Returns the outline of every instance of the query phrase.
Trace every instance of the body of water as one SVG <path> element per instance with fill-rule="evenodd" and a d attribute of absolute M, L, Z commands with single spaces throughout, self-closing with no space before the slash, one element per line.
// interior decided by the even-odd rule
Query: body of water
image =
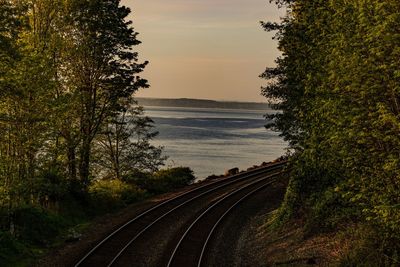
<path fill-rule="evenodd" d="M 170 156 L 166 166 L 187 166 L 193 169 L 197 178 L 202 179 L 212 174 L 223 174 L 225 170 L 235 167 L 246 169 L 251 166 L 276 159 L 285 153 L 286 144 L 277 133 L 264 128 L 266 121 L 263 116 L 267 111 L 238 110 L 194 108 L 150 107 L 145 107 L 146 115 L 150 116 L 155 122 L 156 128 L 160 133 L 154 143 L 165 147 L 165 154 Z"/>

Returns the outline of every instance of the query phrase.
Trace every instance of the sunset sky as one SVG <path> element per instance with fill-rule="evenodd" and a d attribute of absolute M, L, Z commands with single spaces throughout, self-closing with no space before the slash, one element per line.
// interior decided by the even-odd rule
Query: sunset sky
<path fill-rule="evenodd" d="M 134 23 L 135 30 L 140 33 L 139 38 L 142 42 L 139 49 L 140 59 L 151 61 L 142 76 L 150 81 L 151 88 L 142 90 L 136 96 L 171 98 L 191 98 L 244 101 L 265 101 L 264 97 L 260 96 L 260 87 L 266 82 L 257 77 L 268 66 L 274 66 L 274 60 L 279 54 L 276 41 L 271 40 L 273 34 L 264 32 L 259 24 L 260 20 L 278 21 L 284 12 L 266 0 L 122 0 L 122 4 L 131 8 L 133 12 L 130 18 Z"/>

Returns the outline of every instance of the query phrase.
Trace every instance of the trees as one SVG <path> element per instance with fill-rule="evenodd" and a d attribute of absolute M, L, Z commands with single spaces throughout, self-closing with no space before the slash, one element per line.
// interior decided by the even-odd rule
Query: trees
<path fill-rule="evenodd" d="M 133 95 L 138 89 L 148 87 L 147 81 L 138 76 L 148 62 L 140 63 L 134 48 L 140 43 L 130 21 L 125 20 L 131 11 L 120 4 L 120 0 L 28 0 L 24 1 L 0 0 L 0 198 L 0 212 L 9 222 L 0 221 L 0 229 L 12 228 L 13 214 L 18 207 L 28 205 L 50 208 L 67 194 L 87 197 L 90 181 L 104 177 L 90 172 L 92 159 L 103 159 L 102 164 L 96 164 L 96 169 L 101 168 L 100 173 L 112 172 L 112 178 L 119 178 L 131 169 L 139 168 L 153 171 L 162 165 L 164 158 L 161 154 L 161 149 L 150 144 L 151 139 L 157 134 L 152 131 L 152 121 L 143 115 L 143 109 L 136 106 Z M 116 156 L 108 152 L 118 149 Z"/>
<path fill-rule="evenodd" d="M 361 220 L 370 222 L 381 232 L 385 233 L 387 240 L 400 240 L 400 229 L 392 223 L 399 220 L 400 212 L 397 204 L 400 196 L 400 154 L 398 149 L 400 141 L 399 134 L 399 69 L 398 32 L 400 28 L 399 3 L 395 1 L 378 2 L 374 1 L 298 1 L 278 1 L 287 6 L 289 11 L 281 24 L 263 23 L 265 30 L 278 30 L 277 36 L 283 56 L 277 60 L 277 68 L 267 70 L 262 76 L 271 82 L 262 90 L 265 96 L 279 100 L 275 108 L 284 111 L 271 117 L 275 120 L 270 126 L 279 129 L 295 151 L 293 159 L 294 169 L 290 187 L 286 196 L 286 206 L 283 210 L 299 211 L 297 205 L 306 203 L 312 207 L 308 212 L 313 214 L 313 207 L 332 204 L 332 199 L 354 209 L 354 214 L 346 214 L 351 218 L 355 218 L 356 214 L 362 214 Z"/>
<path fill-rule="evenodd" d="M 162 156 L 162 148 L 153 146 L 150 142 L 158 133 L 150 130 L 153 128 L 153 121 L 148 117 L 143 115 L 143 108 L 139 106 L 132 106 L 128 100 L 129 105 L 125 107 L 126 109 L 119 113 L 117 117 L 111 118 L 105 125 L 97 138 L 95 148 L 95 154 L 99 155 L 95 159 L 95 165 L 99 166 L 103 173 L 104 177 L 111 178 L 115 178 L 119 180 L 128 175 L 134 170 L 138 170 L 152 172 L 156 171 L 160 166 L 164 165 L 164 161 L 166 157 Z"/>
<path fill-rule="evenodd" d="M 131 22 L 124 21 L 131 10 L 120 6 L 120 0 L 110 0 L 104 1 L 96 0 L 70 1 L 67 21 L 69 25 L 67 41 L 70 46 L 67 60 L 70 73 L 71 86 L 66 89 L 76 94 L 79 102 L 79 173 L 80 179 L 85 187 L 89 182 L 90 158 L 92 143 L 103 124 L 108 118 L 117 114 L 122 108 L 120 102 L 129 97 L 140 88 L 148 87 L 146 80 L 140 78 L 137 74 L 141 72 L 148 62 L 138 63 L 137 54 L 132 48 L 140 43 L 136 38 L 137 34 L 131 26 Z"/>
<path fill-rule="evenodd" d="M 45 47 L 50 43 L 45 28 L 51 23 L 50 8 L 45 12 L 41 1 L 28 1 L 24 2 L 10 1 L 2 1 L 1 5 L 2 23 L 4 27 L 1 31 L 1 55 L 0 88 L 1 92 L 0 109 L 0 188 L 2 193 L 0 213 L 6 213 L 7 224 L 13 232 L 13 225 L 12 214 L 15 208 L 27 204 L 39 204 L 43 196 L 43 191 L 39 189 L 42 182 L 39 175 L 45 164 L 40 159 L 44 154 L 49 131 L 47 118 L 51 112 L 51 104 L 52 92 L 55 85 L 53 78 L 53 67 Z"/>

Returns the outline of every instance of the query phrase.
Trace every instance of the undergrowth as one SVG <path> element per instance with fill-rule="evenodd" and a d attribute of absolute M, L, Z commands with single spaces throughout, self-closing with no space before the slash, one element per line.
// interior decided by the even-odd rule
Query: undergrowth
<path fill-rule="evenodd" d="M 45 209 L 41 207 L 26 205 L 20 206 L 11 210 L 0 210 L 0 218 L 9 218 L 1 214 L 11 214 L 12 221 L 0 219 L 0 266 L 31 266 L 35 260 L 41 257 L 50 249 L 61 244 L 70 239 L 74 239 L 89 226 L 91 221 L 96 217 L 109 213 L 115 212 L 133 203 L 140 201 L 157 194 L 165 193 L 192 183 L 195 178 L 190 168 L 179 167 L 165 170 L 161 170 L 154 173 L 133 172 L 122 180 L 102 180 L 92 182 L 86 195 L 77 197 L 72 194 L 66 194 L 49 209 Z"/>

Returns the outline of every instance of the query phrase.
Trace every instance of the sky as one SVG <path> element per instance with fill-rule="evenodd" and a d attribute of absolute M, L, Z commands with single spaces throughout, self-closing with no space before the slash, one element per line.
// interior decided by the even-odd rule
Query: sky
<path fill-rule="evenodd" d="M 139 91 L 135 96 L 142 97 L 171 98 L 191 98 L 221 100 L 265 102 L 265 98 L 260 95 L 260 87 L 267 82 L 258 77 L 266 68 L 275 66 L 274 60 L 279 56 L 276 41 L 272 40 L 273 34 L 264 32 L 260 25 L 259 21 L 278 21 L 284 14 L 284 10 L 278 8 L 267 0 L 122 0 L 122 4 L 131 8 L 132 12 L 129 19 L 133 21 L 134 29 L 139 32 L 138 39 L 143 42 L 138 48 L 140 61 L 146 60 L 150 62 L 141 76 L 149 80 L 150 88 Z"/>

